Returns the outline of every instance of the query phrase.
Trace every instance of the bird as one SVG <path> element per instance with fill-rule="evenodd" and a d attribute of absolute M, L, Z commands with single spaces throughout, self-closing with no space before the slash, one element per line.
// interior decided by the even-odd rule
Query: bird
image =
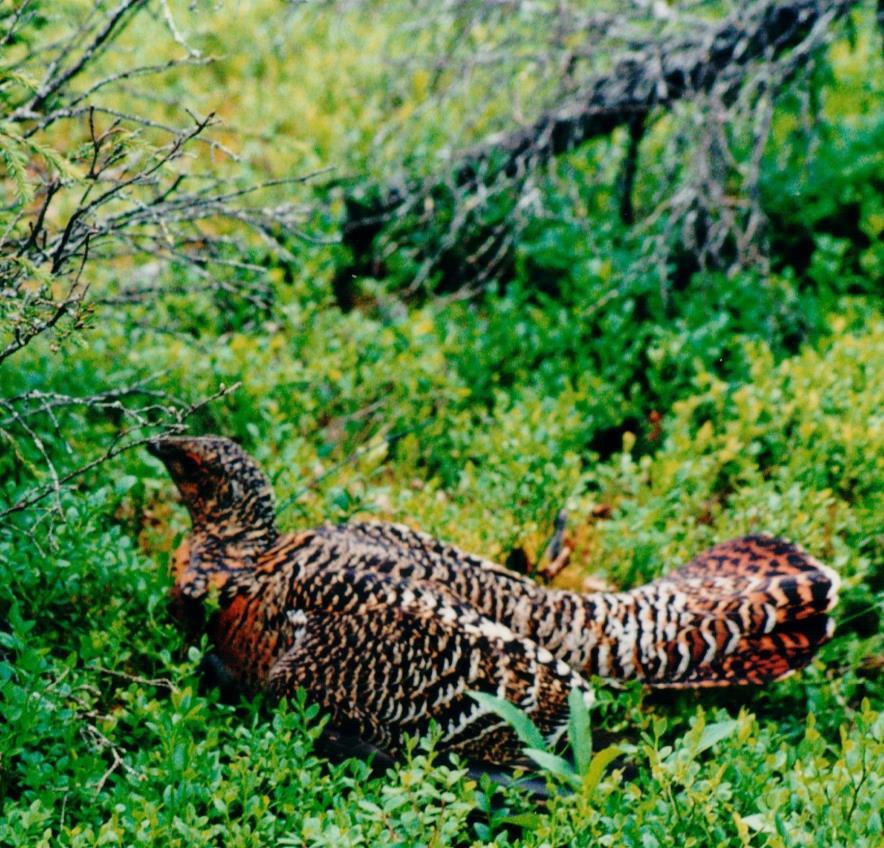
<path fill-rule="evenodd" d="M 588 708 L 593 704 L 592 677 L 615 681 L 637 679 L 656 689 L 760 685 L 781 679 L 806 666 L 835 630 L 830 613 L 837 600 L 839 576 L 793 543 L 766 534 L 749 535 L 718 544 L 664 577 L 628 591 L 583 594 L 548 586 L 404 525 L 377 521 L 353 521 L 289 533 L 278 531 L 271 483 L 256 462 L 234 440 L 219 436 L 165 436 L 149 442 L 148 451 L 164 463 L 191 518 L 191 530 L 173 555 L 172 610 L 191 631 L 206 630 L 212 645 L 212 664 L 221 677 L 243 692 L 265 691 L 274 701 L 292 697 L 300 688 L 323 709 L 335 731 L 394 758 L 403 753 L 407 739 L 438 728 L 437 748 L 479 763 L 517 763 L 524 747 L 511 726 L 477 692 L 509 701 L 529 717 L 550 745 L 556 745 L 567 729 L 571 693 L 577 690 Z"/>

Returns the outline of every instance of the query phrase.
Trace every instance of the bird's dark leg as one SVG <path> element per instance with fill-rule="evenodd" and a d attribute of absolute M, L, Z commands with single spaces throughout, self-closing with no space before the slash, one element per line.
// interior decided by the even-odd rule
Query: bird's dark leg
<path fill-rule="evenodd" d="M 571 547 L 565 542 L 568 514 L 566 510 L 562 508 L 556 518 L 554 532 L 546 551 L 547 563 L 538 570 L 538 577 L 545 583 L 549 583 L 570 563 Z"/>
<path fill-rule="evenodd" d="M 337 763 L 347 759 L 356 758 L 368 761 L 375 776 L 380 776 L 395 764 L 395 760 L 385 751 L 366 741 L 333 728 L 326 727 L 317 741 L 316 748 L 317 752 Z"/>
<path fill-rule="evenodd" d="M 203 656 L 198 667 L 202 682 L 206 689 L 217 688 L 220 692 L 224 702 L 233 703 L 237 702 L 243 690 L 235 677 L 230 671 L 216 652 L 209 652 Z"/>

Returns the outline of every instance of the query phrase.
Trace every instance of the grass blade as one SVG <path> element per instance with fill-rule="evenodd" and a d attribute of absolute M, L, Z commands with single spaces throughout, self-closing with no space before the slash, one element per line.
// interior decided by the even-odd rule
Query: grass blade
<path fill-rule="evenodd" d="M 543 751 L 546 747 L 546 742 L 543 736 L 528 716 L 515 705 L 503 698 L 484 692 L 473 691 L 469 693 L 474 700 L 487 710 L 497 715 L 511 726 L 517 736 L 527 747 Z"/>

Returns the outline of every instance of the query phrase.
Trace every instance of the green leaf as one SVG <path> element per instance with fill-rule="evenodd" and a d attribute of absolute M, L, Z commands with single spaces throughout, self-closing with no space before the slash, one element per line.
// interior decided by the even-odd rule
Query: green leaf
<path fill-rule="evenodd" d="M 540 750 L 532 748 L 526 748 L 524 753 L 542 769 L 548 772 L 563 781 L 570 783 L 575 783 L 576 775 L 571 764 L 564 758 L 544 750 Z"/>
<path fill-rule="evenodd" d="M 757 832 L 774 833 L 775 829 L 762 814 L 755 814 L 747 816 L 741 817 L 742 822 L 750 829 Z"/>
<path fill-rule="evenodd" d="M 705 726 L 696 747 L 694 753 L 698 754 L 729 737 L 738 729 L 738 723 L 736 720 L 727 720 L 714 723 Z"/>
<path fill-rule="evenodd" d="M 528 747 L 539 750 L 546 750 L 546 741 L 538 729 L 527 715 L 511 702 L 489 693 L 474 691 L 468 694 L 484 708 L 500 717 L 510 725 L 520 740 Z"/>
<path fill-rule="evenodd" d="M 568 735 L 574 757 L 577 772 L 582 775 L 586 773 L 592 758 L 592 739 L 589 715 L 589 710 L 584 700 L 584 691 L 574 687 L 569 696 L 569 720 Z"/>
<path fill-rule="evenodd" d="M 12 82 L 31 92 L 36 92 L 38 88 L 38 82 L 26 74 L 19 72 L 8 67 L 2 67 L 0 70 L 0 80 Z"/>
<path fill-rule="evenodd" d="M 794 844 L 790 836 L 790 830 L 780 813 L 778 811 L 774 813 L 774 820 L 777 834 L 781 837 L 786 846 L 790 846 Z"/>
<path fill-rule="evenodd" d="M 504 817 L 498 820 L 502 823 L 514 825 L 525 829 L 532 828 L 537 828 L 540 824 L 542 820 L 538 814 L 534 813 L 522 813 Z"/>
<path fill-rule="evenodd" d="M 584 774 L 581 786 L 581 791 L 585 798 L 590 797 L 595 790 L 610 763 L 625 751 L 622 747 L 611 745 L 599 751 L 593 756 L 588 768 Z"/>
<path fill-rule="evenodd" d="M 138 482 L 138 478 L 133 475 L 125 475 L 116 482 L 114 489 L 117 495 L 123 496 L 130 491 Z"/>
<path fill-rule="evenodd" d="M 12 180 L 15 191 L 15 199 L 18 204 L 25 204 L 33 195 L 33 189 L 29 182 L 27 172 L 28 159 L 18 146 L 21 142 L 16 138 L 10 136 L 10 143 L 0 143 L 0 158 L 6 166 L 6 172 Z"/>

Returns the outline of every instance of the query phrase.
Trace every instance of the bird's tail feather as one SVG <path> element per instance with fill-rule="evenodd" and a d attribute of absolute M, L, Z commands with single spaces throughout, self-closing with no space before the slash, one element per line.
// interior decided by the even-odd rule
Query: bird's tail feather
<path fill-rule="evenodd" d="M 620 667 L 631 666 L 634 674 L 654 687 L 699 687 L 760 684 L 782 678 L 808 664 L 820 646 L 831 638 L 835 624 L 826 613 L 836 604 L 839 581 L 837 574 L 792 544 L 772 537 L 756 535 L 721 543 L 665 577 L 626 594 L 622 611 L 632 619 L 626 628 L 632 637 L 632 657 L 621 657 Z M 622 646 L 624 629 L 622 622 L 615 628 Z"/>

